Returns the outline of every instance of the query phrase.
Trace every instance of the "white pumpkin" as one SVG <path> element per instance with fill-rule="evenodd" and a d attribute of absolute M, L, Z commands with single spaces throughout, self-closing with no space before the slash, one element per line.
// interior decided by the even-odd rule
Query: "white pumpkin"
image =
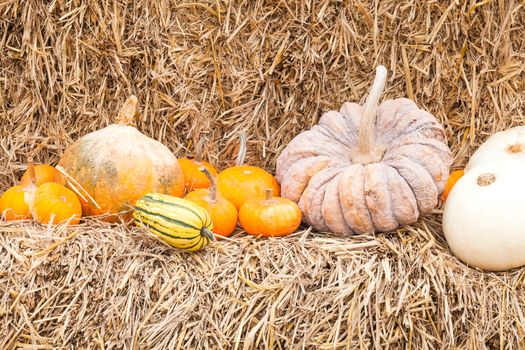
<path fill-rule="evenodd" d="M 493 161 L 503 159 L 511 159 L 525 161 L 525 126 L 518 126 L 502 131 L 496 133 L 492 135 L 474 152 L 465 168 L 466 173 L 475 167 Z"/>
<path fill-rule="evenodd" d="M 474 167 L 455 183 L 444 205 L 443 220 L 443 231 L 452 252 L 461 260 L 470 266 L 492 271 L 502 271 L 525 265 L 525 187 L 522 182 L 525 177 L 525 162 L 508 159 L 504 160 L 496 160 Z"/>

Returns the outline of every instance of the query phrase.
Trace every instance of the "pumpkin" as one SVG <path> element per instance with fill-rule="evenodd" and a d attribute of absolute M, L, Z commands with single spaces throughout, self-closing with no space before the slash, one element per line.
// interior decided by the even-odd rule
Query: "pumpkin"
<path fill-rule="evenodd" d="M 525 186 L 521 185 L 525 176 L 525 162 L 516 162 L 512 156 L 507 159 L 495 160 L 472 168 L 463 175 L 456 183 L 449 194 L 443 210 L 443 231 L 451 251 L 461 260 L 470 266 L 492 271 L 502 271 L 525 265 L 525 217 L 523 213 L 523 206 L 525 195 Z"/>
<path fill-rule="evenodd" d="M 441 196 L 441 202 L 445 202 L 452 188 L 459 179 L 460 178 L 464 175 L 464 171 L 463 169 L 459 169 L 452 172 L 451 172 L 445 185 L 444 190 Z"/>
<path fill-rule="evenodd" d="M 37 187 L 36 168 L 31 158 L 26 172 L 28 184 L 25 188 L 26 194 L 25 198 L 32 216 L 35 221 L 42 224 L 55 224 L 66 223 L 70 225 L 74 225 L 78 224 L 82 215 L 82 209 L 80 201 L 75 193 L 63 185 L 53 182 L 46 182 Z"/>
<path fill-rule="evenodd" d="M 438 203 L 439 195 L 444 189 L 452 162 L 450 149 L 447 145 L 444 130 L 434 116 L 418 107 L 412 100 L 404 98 L 384 101 L 377 106 L 384 87 L 387 72 L 385 67 L 379 66 L 368 97 L 364 106 L 354 103 L 344 103 L 339 111 L 330 111 L 322 115 L 318 125 L 294 137 L 277 158 L 276 176 L 281 185 L 282 196 L 297 202 L 302 210 L 304 221 L 319 231 L 329 231 L 343 235 L 362 234 L 391 231 L 400 226 L 416 222 L 421 214 L 430 212 Z"/>
<path fill-rule="evenodd" d="M 209 214 L 213 223 L 213 232 L 221 236 L 226 237 L 230 236 L 235 229 L 237 224 L 238 214 L 236 207 L 229 201 L 222 196 L 217 190 L 217 185 L 214 177 L 207 168 L 202 167 L 200 170 L 208 179 L 211 184 L 209 189 L 197 189 L 187 194 L 184 198 L 204 208 Z"/>
<path fill-rule="evenodd" d="M 302 214 L 298 205 L 289 199 L 280 197 L 273 197 L 273 189 L 267 189 L 266 197 L 260 198 L 254 198 L 247 201 L 241 206 L 239 213 L 239 220 L 241 225 L 246 232 L 253 235 L 267 237 L 276 237 L 288 235 L 296 231 L 302 220 Z"/>
<path fill-rule="evenodd" d="M 213 224 L 211 217 L 205 209 L 188 200 L 163 194 L 151 193 L 144 196 L 136 202 L 133 214 L 136 225 L 148 227 L 149 231 L 171 246 L 184 250 L 193 251 L 199 250 L 208 245 L 210 241 L 216 240 L 212 232 Z"/>
<path fill-rule="evenodd" d="M 82 137 L 66 149 L 59 163 L 70 177 L 74 179 L 88 196 L 80 196 L 84 215 L 98 215 L 107 214 L 104 219 L 108 221 L 118 221 L 121 213 L 124 219 L 130 218 L 129 210 L 131 206 L 146 193 L 155 192 L 181 197 L 184 193 L 184 180 L 181 168 L 176 158 L 170 150 L 159 142 L 148 137 L 138 131 L 133 125 L 137 107 L 137 100 L 136 96 L 131 96 L 124 104 L 117 118 L 116 123 Z"/>
<path fill-rule="evenodd" d="M 225 169 L 218 174 L 217 179 L 217 184 L 219 192 L 228 200 L 234 204 L 238 210 L 249 198 L 261 197 L 265 195 L 266 189 L 271 188 L 277 197 L 280 195 L 280 188 L 279 184 L 272 174 L 261 168 L 249 165 L 243 165 L 246 152 L 246 139 L 244 134 L 240 135 L 240 145 L 239 152 L 235 166 Z"/>
<path fill-rule="evenodd" d="M 194 159 L 184 158 L 179 158 L 178 160 L 183 173 L 184 178 L 185 182 L 185 188 L 186 192 L 190 192 L 195 189 L 199 189 L 208 188 L 210 185 L 210 181 L 207 176 L 200 171 L 200 167 L 205 167 L 209 172 L 215 176 L 219 173 L 213 165 L 206 161 Z"/>
<path fill-rule="evenodd" d="M 53 182 L 48 182 L 39 186 L 30 193 L 29 205 L 32 216 L 37 223 L 44 224 L 57 224 L 66 223 L 70 225 L 74 225 L 78 224 L 82 215 L 82 209 L 80 201 L 76 194 L 71 190 L 64 186 Z"/>
<path fill-rule="evenodd" d="M 473 153 L 465 167 L 465 172 L 467 172 L 478 165 L 485 164 L 492 161 L 510 159 L 514 160 L 525 161 L 525 126 L 518 126 L 503 131 L 497 132 L 492 135 L 479 146 L 477 150 Z"/>
<path fill-rule="evenodd" d="M 34 171 L 36 179 L 36 186 L 39 186 L 45 183 L 50 182 L 55 182 L 63 185 L 65 184 L 65 180 L 58 170 L 52 166 L 48 164 L 39 164 L 34 166 Z M 27 186 L 31 184 L 31 180 L 29 170 L 25 171 L 20 181 L 20 185 Z"/>
<path fill-rule="evenodd" d="M 0 198 L 0 218 L 3 214 L 6 220 L 22 220 L 31 218 L 31 214 L 27 203 L 25 199 L 26 191 L 25 187 L 21 185 L 17 185 L 8 189 L 4 192 Z"/>

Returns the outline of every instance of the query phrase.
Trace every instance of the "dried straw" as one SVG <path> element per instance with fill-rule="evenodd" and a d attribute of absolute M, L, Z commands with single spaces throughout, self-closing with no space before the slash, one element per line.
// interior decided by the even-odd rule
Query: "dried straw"
<path fill-rule="evenodd" d="M 521 1 L 416 1 L 412 0 L 358 1 L 201 1 L 38 1 L 0 0 L 0 192 L 15 182 L 23 172 L 28 157 L 55 165 L 65 147 L 79 136 L 110 124 L 123 100 L 135 93 L 142 107 L 138 128 L 164 143 L 178 155 L 195 156 L 195 145 L 203 136 L 207 139 L 202 156 L 223 168 L 234 162 L 239 131 L 248 135 L 248 162 L 273 169 L 276 156 L 293 136 L 315 124 L 322 113 L 347 101 L 361 101 L 378 63 L 390 69 L 386 97 L 409 96 L 443 122 L 455 157 L 454 167 L 462 167 L 475 148 L 493 132 L 524 123 L 525 97 L 525 3 Z M 467 267 L 451 255 L 441 234 L 439 209 L 415 225 L 390 234 L 344 239 L 303 230 L 289 238 L 257 240 L 238 232 L 232 240 L 218 242 L 196 255 L 172 250 L 138 229 L 89 220 L 76 228 L 44 227 L 33 224 L 0 224 L 0 348 L 5 349 L 260 349 L 370 349 L 453 349 L 525 349 L 523 269 L 502 273 L 483 273 Z"/>

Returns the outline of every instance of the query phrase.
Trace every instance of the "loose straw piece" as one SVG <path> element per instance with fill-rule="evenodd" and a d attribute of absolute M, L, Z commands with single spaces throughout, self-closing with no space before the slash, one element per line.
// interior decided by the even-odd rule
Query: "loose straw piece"
<path fill-rule="evenodd" d="M 61 174 L 65 176 L 68 181 L 68 184 L 75 193 L 79 196 L 86 202 L 91 202 L 97 209 L 101 209 L 100 205 L 96 202 L 94 198 L 85 190 L 81 184 L 76 181 L 73 177 L 68 174 L 62 166 L 58 165 L 57 164 L 56 168 Z M 85 195 L 85 197 L 81 192 L 82 190 Z M 88 199 L 85 198 L 87 197 Z"/>

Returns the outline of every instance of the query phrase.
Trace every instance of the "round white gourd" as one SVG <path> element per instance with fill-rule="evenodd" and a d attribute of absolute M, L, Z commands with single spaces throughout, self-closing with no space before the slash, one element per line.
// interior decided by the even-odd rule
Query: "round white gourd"
<path fill-rule="evenodd" d="M 445 203 L 443 215 L 443 231 L 452 252 L 461 260 L 470 266 L 492 271 L 502 271 L 525 265 L 525 187 L 522 182 L 525 177 L 525 162 L 509 159 L 494 161 L 474 167 L 455 183 Z"/>
<path fill-rule="evenodd" d="M 525 161 L 525 126 L 518 126 L 502 131 L 496 133 L 490 136 L 473 154 L 470 158 L 464 170 L 467 172 L 480 165 L 497 160 L 510 159 L 522 161 Z"/>

